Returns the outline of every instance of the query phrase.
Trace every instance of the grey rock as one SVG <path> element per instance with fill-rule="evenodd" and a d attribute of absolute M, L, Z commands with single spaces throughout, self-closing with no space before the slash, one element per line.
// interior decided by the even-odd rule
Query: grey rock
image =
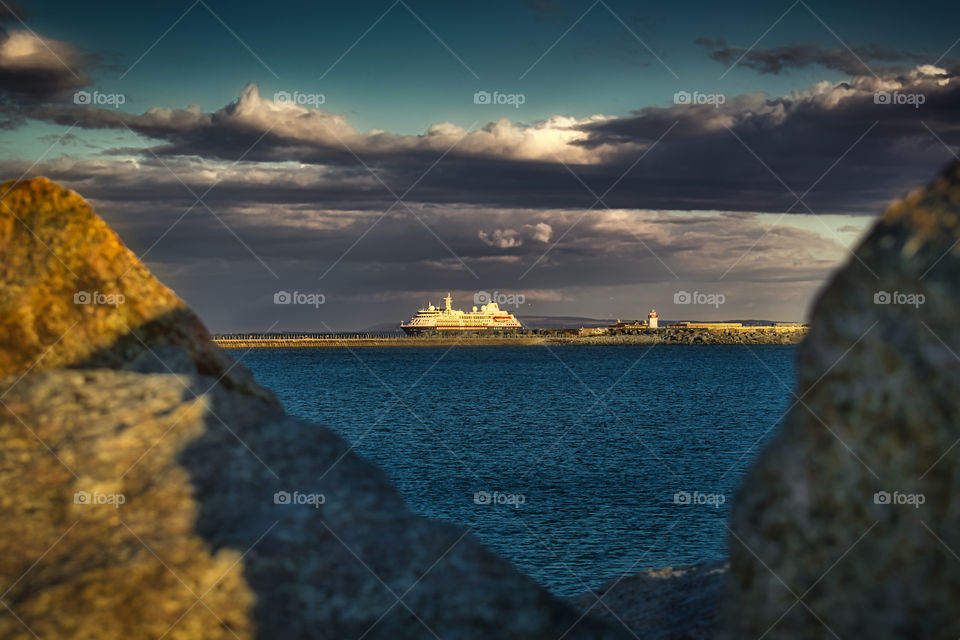
<path fill-rule="evenodd" d="M 620 623 L 638 637 L 650 640 L 709 640 L 715 636 L 721 599 L 729 567 L 725 561 L 644 571 L 632 576 L 616 579 L 596 590 L 571 599 L 575 607 L 587 614 L 614 624 Z"/>
<path fill-rule="evenodd" d="M 211 377 L 107 370 L 53 370 L 4 380 L 0 428 L 0 510 L 0 583 L 6 592 L 0 619 L 0 637 L 123 638 L 428 638 L 559 638 L 618 638 L 627 634 L 596 620 L 584 618 L 481 545 L 468 530 L 411 514 L 383 471 L 350 451 L 349 445 L 324 427 L 290 417 L 267 399 L 224 387 Z"/>
<path fill-rule="evenodd" d="M 956 497 L 960 491 L 960 351 L 960 165 L 955 164 L 930 186 L 891 206 L 816 302 L 810 335 L 798 350 L 798 377 L 795 404 L 740 486 L 732 507 L 730 526 L 731 588 L 725 603 L 725 637 L 955 638 L 960 636 L 960 619 L 954 607 L 960 596 L 960 513 Z"/>

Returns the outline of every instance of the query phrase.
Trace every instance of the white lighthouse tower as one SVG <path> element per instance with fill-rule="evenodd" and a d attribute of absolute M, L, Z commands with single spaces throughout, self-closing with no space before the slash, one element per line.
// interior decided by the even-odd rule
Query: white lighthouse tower
<path fill-rule="evenodd" d="M 655 309 L 651 309 L 650 313 L 648 315 L 648 328 L 654 328 L 652 329 L 658 328 L 658 315 Z"/>

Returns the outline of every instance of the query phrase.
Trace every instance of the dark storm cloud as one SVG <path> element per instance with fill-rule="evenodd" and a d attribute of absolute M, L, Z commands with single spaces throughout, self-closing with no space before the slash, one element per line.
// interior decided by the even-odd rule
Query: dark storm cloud
<path fill-rule="evenodd" d="M 710 58 L 729 66 L 736 63 L 763 73 L 778 74 L 787 69 L 820 66 L 853 75 L 873 74 L 871 62 L 888 63 L 898 63 L 902 66 L 908 63 L 923 63 L 927 58 L 918 54 L 876 44 L 850 49 L 839 47 L 828 48 L 814 43 L 801 43 L 769 48 L 751 48 L 729 46 L 724 39 L 704 37 L 694 41 L 708 49 Z"/>
<path fill-rule="evenodd" d="M 877 78 L 865 74 L 839 84 L 822 83 L 780 98 L 758 93 L 725 97 L 721 106 L 678 104 L 667 107 L 648 107 L 621 118 L 521 124 L 501 120 L 469 133 L 451 124 L 436 125 L 420 136 L 358 131 L 341 115 L 275 103 L 259 96 L 255 86 L 247 87 L 237 101 L 211 114 L 194 107 L 185 109 L 153 108 L 141 114 L 65 104 L 46 104 L 29 110 L 36 119 L 93 129 L 131 130 L 130 143 L 112 153 L 139 155 L 144 162 L 155 162 L 153 154 L 164 158 L 195 157 L 232 162 L 241 157 L 252 165 L 286 167 L 276 179 L 258 181 L 240 177 L 218 189 L 216 196 L 267 202 L 323 202 L 331 208 L 384 209 L 396 198 L 367 170 L 368 166 L 397 196 L 416 183 L 410 198 L 426 203 L 542 208 L 586 208 L 615 183 L 603 202 L 612 208 L 705 209 L 807 213 L 807 205 L 818 213 L 875 212 L 886 202 L 933 175 L 952 155 L 948 148 L 960 144 L 960 80 L 955 71 L 922 66 L 913 71 Z M 102 187 L 123 198 L 122 191 L 150 189 L 137 180 Z M 314 180 L 297 182 L 298 169 L 289 162 L 324 170 Z M 883 96 L 917 103 L 884 103 Z M 795 199 L 813 186 L 802 204 Z"/>
<path fill-rule="evenodd" d="M 455 209 L 412 203 L 411 210 L 395 210 L 383 217 L 373 212 L 349 212 L 288 205 L 211 206 L 219 218 L 282 278 L 299 277 L 307 272 L 316 279 L 342 257 L 324 285 L 346 290 L 354 287 L 368 293 L 407 289 L 419 279 L 407 277 L 442 268 L 454 274 L 449 281 L 470 281 L 469 268 L 485 281 L 514 282 L 536 261 L 542 259 L 524 280 L 524 285 L 538 288 L 583 285 L 600 282 L 613 286 L 674 279 L 666 264 L 681 278 L 716 278 L 757 241 L 756 253 L 743 262 L 737 278 L 758 282 L 779 278 L 804 280 L 825 271 L 843 251 L 833 240 L 787 227 L 762 236 L 768 226 L 751 216 L 733 218 L 721 215 L 681 217 L 628 213 L 606 214 L 551 210 Z M 217 257 L 232 263 L 256 261 L 244 246 L 206 209 L 198 206 L 171 230 L 154 259 L 181 265 Z M 182 208 L 154 202 L 98 203 L 98 207 L 135 250 L 146 248 L 181 216 Z M 798 250 L 807 258 L 786 269 Z M 832 245 L 826 262 L 821 250 Z M 350 247 L 369 228 L 362 242 Z M 559 237 L 572 226 L 576 231 Z M 509 242 L 491 241 L 509 237 Z"/>
<path fill-rule="evenodd" d="M 655 154 L 654 166 L 645 169 L 646 186 L 662 184 L 665 191 L 672 189 L 686 193 L 689 207 L 777 211 L 807 212 L 807 208 L 794 197 L 813 187 L 804 201 L 817 212 L 875 212 L 884 202 L 925 181 L 953 156 L 949 147 L 960 145 L 960 123 L 956 116 L 960 103 L 960 86 L 955 73 L 939 74 L 927 69 L 930 74 L 916 73 L 880 81 L 868 76 L 837 85 L 824 84 L 777 99 L 759 95 L 734 97 L 719 109 L 708 106 L 641 110 L 628 117 L 586 126 L 592 135 L 587 143 L 601 145 L 650 138 L 674 121 L 678 123 Z M 923 101 L 919 106 L 887 103 L 887 99 Z"/>
<path fill-rule="evenodd" d="M 280 328 L 318 328 L 313 309 L 275 309 L 270 298 L 276 290 L 322 291 L 329 299 L 321 318 L 332 327 L 350 328 L 394 312 L 398 323 L 420 296 L 454 290 L 461 305 L 468 290 L 518 291 L 539 305 L 571 303 L 570 291 L 639 287 L 663 292 L 651 297 L 665 299 L 672 290 L 703 287 L 692 283 L 712 282 L 712 289 L 743 298 L 756 288 L 779 287 L 808 291 L 846 254 L 831 237 L 784 225 L 765 234 L 770 224 L 751 214 L 678 216 L 649 212 L 584 213 L 570 210 L 455 208 L 411 202 L 412 212 L 396 209 L 378 221 L 377 212 L 330 210 L 311 205 L 211 202 L 215 215 L 201 206 L 181 217 L 190 199 L 147 199 L 141 200 L 92 200 L 94 206 L 134 252 L 142 256 L 156 273 L 172 286 L 220 330 L 266 329 L 283 313 L 290 313 Z M 141 167 L 143 181 L 161 182 L 161 167 Z M 719 278 L 741 258 L 725 282 Z M 489 242 L 495 238 L 511 238 L 510 242 Z M 437 291 L 423 292 L 424 282 Z M 186 167 L 174 167 L 187 176 Z M 353 243 L 372 227 L 358 244 Z"/>
<path fill-rule="evenodd" d="M 0 128 L 13 128 L 24 124 L 27 111 L 34 106 L 52 100 L 68 100 L 73 92 L 91 84 L 92 80 L 87 71 L 99 63 L 99 57 L 94 54 L 80 50 L 71 44 L 40 36 L 29 30 L 22 23 L 26 14 L 22 7 L 16 3 L 6 3 L 0 6 Z"/>

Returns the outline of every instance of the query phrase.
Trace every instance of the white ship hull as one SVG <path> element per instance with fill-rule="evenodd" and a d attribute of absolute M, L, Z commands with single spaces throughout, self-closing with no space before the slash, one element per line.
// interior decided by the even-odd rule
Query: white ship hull
<path fill-rule="evenodd" d="M 511 312 L 503 310 L 494 302 L 483 305 L 479 310 L 475 307 L 469 312 L 452 309 L 452 298 L 448 295 L 445 299 L 446 305 L 444 309 L 435 308 L 432 304 L 418 312 L 409 322 L 401 324 L 401 329 L 409 335 L 434 335 L 441 334 L 452 335 L 460 333 L 500 333 L 523 331 L 523 326 Z"/>

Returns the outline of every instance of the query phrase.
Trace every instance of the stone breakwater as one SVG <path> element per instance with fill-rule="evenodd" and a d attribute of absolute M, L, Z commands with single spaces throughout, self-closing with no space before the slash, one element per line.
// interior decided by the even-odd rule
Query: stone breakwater
<path fill-rule="evenodd" d="M 473 346 L 529 346 L 543 343 L 543 338 L 526 336 L 505 337 L 378 337 L 324 338 L 320 339 L 306 338 L 271 338 L 249 339 L 214 338 L 212 342 L 224 349 L 248 349 L 267 348 L 300 349 L 323 348 L 403 347 L 448 347 L 452 345 Z"/>
<path fill-rule="evenodd" d="M 213 339 L 214 344 L 225 349 L 284 348 L 319 348 L 408 347 L 448 347 L 454 345 L 466 347 L 511 346 L 588 346 L 597 345 L 616 346 L 641 345 L 779 345 L 800 343 L 807 334 L 807 328 L 783 328 L 759 327 L 734 330 L 674 329 L 667 328 L 626 335 L 521 335 L 491 337 L 483 336 L 441 337 L 364 337 L 360 336 L 347 338 L 261 338 L 257 339 L 218 337 Z"/>
<path fill-rule="evenodd" d="M 548 344 L 599 345 L 772 345 L 796 344 L 802 341 L 809 331 L 805 328 L 743 327 L 745 328 L 727 330 L 671 328 L 644 331 L 637 334 L 560 337 L 549 340 Z"/>

